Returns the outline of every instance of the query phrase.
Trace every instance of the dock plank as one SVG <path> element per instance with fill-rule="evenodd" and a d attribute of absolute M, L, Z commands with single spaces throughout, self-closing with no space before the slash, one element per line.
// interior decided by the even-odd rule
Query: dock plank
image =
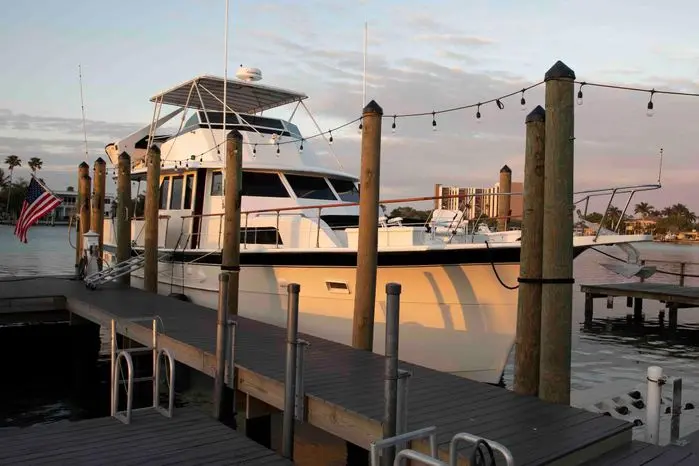
<path fill-rule="evenodd" d="M 438 429 L 438 440 L 443 450 L 453 435 L 460 432 L 467 432 L 497 441 L 511 449 L 518 465 L 546 464 L 590 449 L 600 442 L 608 442 L 607 450 L 631 441 L 631 423 L 570 407 L 548 404 L 534 397 L 524 397 L 507 390 L 401 361 L 400 367 L 414 373 L 409 382 L 408 425 L 410 430 L 435 425 Z M 214 370 L 216 315 L 214 310 L 140 290 L 106 286 L 95 291 L 87 290 L 82 282 L 63 280 L 40 279 L 7 286 L 0 282 L 0 298 L 31 296 L 39 290 L 46 295 L 66 296 L 68 310 L 106 326 L 112 317 L 118 319 L 119 332 L 146 345 L 151 339 L 149 322 L 132 323 L 127 319 L 157 315 L 163 319 L 164 333 L 159 336 L 159 345 L 170 349 L 179 361 L 211 376 Z M 310 342 L 305 362 L 305 386 L 308 397 L 309 423 L 367 449 L 371 440 L 380 438 L 383 407 L 383 380 L 384 360 L 382 356 L 309 335 L 299 335 Z M 286 329 L 237 316 L 236 356 L 239 389 L 278 408 L 282 408 Z"/>
<path fill-rule="evenodd" d="M 66 421 L 17 429 L 0 431 L 0 463 L 4 464 L 81 465 L 116 464 L 122 465 L 139 464 L 159 465 L 180 463 L 204 464 L 225 459 L 226 464 L 239 464 L 292 465 L 289 461 L 220 423 L 208 415 L 192 407 L 176 408 L 173 418 L 167 418 L 152 410 L 134 411 L 131 424 L 126 425 L 111 417 L 70 422 Z"/>
<path fill-rule="evenodd" d="M 671 284 L 644 282 L 634 282 L 632 283 L 598 284 L 592 285 L 585 284 L 581 285 L 581 292 L 586 293 L 604 296 L 627 297 L 639 298 L 687 305 L 692 306 L 699 306 L 699 287 L 690 287 Z"/>

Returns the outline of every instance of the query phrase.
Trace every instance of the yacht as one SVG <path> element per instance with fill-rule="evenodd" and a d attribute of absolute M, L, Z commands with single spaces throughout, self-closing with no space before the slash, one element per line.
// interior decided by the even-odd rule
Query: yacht
<path fill-rule="evenodd" d="M 104 149 L 115 167 L 122 151 L 130 154 L 133 181 L 145 181 L 147 148 L 156 145 L 161 151 L 159 242 L 159 293 L 178 295 L 210 309 L 217 308 L 224 211 L 224 161 L 226 133 L 240 130 L 243 140 L 239 307 L 239 315 L 278 326 L 286 325 L 287 284 L 294 282 L 301 285 L 299 331 L 345 344 L 351 344 L 355 283 L 360 188 L 358 176 L 328 165 L 335 135 L 316 126 L 320 135 L 309 141 L 292 121 L 300 108 L 315 121 L 306 104 L 306 94 L 260 84 L 261 73 L 258 69 L 241 67 L 233 80 L 204 74 L 151 97 L 155 107 L 152 123 Z M 400 327 L 400 359 L 487 383 L 499 382 L 515 340 L 521 230 L 492 232 L 477 219 L 467 219 L 462 211 L 435 209 L 426 222 L 390 217 L 379 211 L 377 291 L 375 313 L 374 351 L 383 354 L 385 325 L 385 284 L 392 281 L 402 284 Z M 647 235 L 619 235 L 613 233 L 573 237 L 576 257 L 589 247 L 651 240 Z M 105 220 L 104 259 L 113 266 L 116 262 L 115 219 Z M 131 219 L 132 256 L 143 254 L 143 218 Z M 132 286 L 143 287 L 143 269 L 131 271 Z M 293 107 L 290 119 L 272 117 L 283 107 Z M 164 124 L 179 116 L 179 127 L 165 132 Z M 401 200 L 383 200 L 382 205 L 400 205 Z M 170 114 L 160 117 L 162 108 L 174 107 Z"/>

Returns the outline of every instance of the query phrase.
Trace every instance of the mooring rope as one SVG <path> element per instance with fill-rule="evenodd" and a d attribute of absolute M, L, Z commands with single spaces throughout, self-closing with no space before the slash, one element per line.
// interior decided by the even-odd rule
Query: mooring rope
<path fill-rule="evenodd" d="M 497 279 L 502 286 L 509 290 L 514 290 L 519 288 L 519 284 L 514 286 L 510 286 L 504 283 L 502 279 L 500 277 L 495 266 L 493 257 L 489 244 L 487 240 L 485 241 L 486 247 L 489 252 L 490 263 L 493 271 Z"/>

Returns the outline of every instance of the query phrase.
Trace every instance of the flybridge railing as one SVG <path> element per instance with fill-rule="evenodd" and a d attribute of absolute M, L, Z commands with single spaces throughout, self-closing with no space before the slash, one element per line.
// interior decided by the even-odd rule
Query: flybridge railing
<path fill-rule="evenodd" d="M 615 188 L 607 188 L 588 190 L 577 192 L 576 195 L 584 195 L 573 203 L 577 206 L 584 202 L 584 211 L 576 210 L 581 219 L 586 219 L 588 212 L 589 202 L 591 198 L 605 196 L 609 196 L 609 200 L 599 224 L 595 236 L 595 241 L 603 230 L 603 226 L 610 213 L 615 196 L 619 194 L 628 194 L 625 206 L 612 230 L 614 232 L 618 233 L 634 195 L 639 192 L 650 191 L 660 189 L 662 185 L 658 184 L 648 184 L 624 186 Z"/>
<path fill-rule="evenodd" d="M 290 215 L 317 219 L 309 234 L 315 234 L 315 247 L 320 247 L 322 227 L 321 218 L 322 212 L 332 209 L 358 207 L 360 202 L 334 202 L 314 205 L 258 209 L 242 211 L 241 246 L 246 249 L 249 244 L 262 244 L 257 242 L 257 235 L 266 229 L 274 230 L 276 240 L 263 244 L 277 248 L 281 247 L 279 229 L 282 216 Z M 476 199 L 504 196 L 523 196 L 522 191 L 508 193 L 480 193 L 427 196 L 381 200 L 378 204 L 385 210 L 385 205 L 454 199 L 464 200 L 464 204 L 458 209 L 445 209 L 451 212 L 460 212 L 461 216 L 456 215 L 445 225 L 452 238 L 458 227 L 464 223 L 473 224 L 472 231 L 464 231 L 465 234 L 475 236 L 479 224 L 484 220 L 519 219 L 522 215 L 488 216 L 485 212 L 495 210 L 488 207 L 475 205 Z M 578 198 L 574 202 L 574 206 L 584 205 L 584 211 L 577 210 L 579 216 L 583 219 L 587 216 L 590 199 L 606 196 L 610 197 L 599 226 L 594 233 L 596 239 L 602 231 L 601 226 L 609 216 L 615 196 L 624 194 L 628 194 L 625 206 L 615 225 L 614 231 L 618 231 L 634 195 L 639 192 L 661 189 L 659 184 L 642 184 L 636 185 L 578 191 L 573 194 Z M 178 248 L 182 243 L 180 239 L 185 238 L 183 249 L 189 243 L 195 250 L 201 246 L 201 239 L 204 234 L 211 236 L 209 231 L 203 231 L 203 221 L 207 219 L 218 218 L 216 247 L 220 249 L 222 245 L 224 211 L 219 213 L 183 215 L 182 220 L 180 238 L 177 243 Z M 380 227 L 423 225 L 427 230 L 435 218 L 435 212 L 442 209 L 431 208 L 427 220 L 417 222 L 394 222 L 386 216 L 380 223 Z M 275 227 L 267 226 L 250 225 L 251 217 L 273 215 L 275 219 Z M 332 230 L 359 227 L 355 224 L 347 225 L 335 225 L 327 225 Z M 477 216 L 466 215 L 474 211 L 478 212 Z M 306 211 L 314 211 L 315 215 L 307 215 Z"/>

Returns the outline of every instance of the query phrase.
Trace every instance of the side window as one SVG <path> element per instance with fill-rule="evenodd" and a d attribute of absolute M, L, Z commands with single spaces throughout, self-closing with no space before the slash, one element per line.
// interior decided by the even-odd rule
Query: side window
<path fill-rule="evenodd" d="M 160 187 L 160 192 L 159 209 L 163 210 L 167 209 L 168 204 L 167 202 L 168 198 L 169 190 L 170 177 L 164 177 Z"/>
<path fill-rule="evenodd" d="M 243 172 L 242 185 L 242 194 L 245 196 L 272 197 L 281 197 L 286 198 L 290 197 L 279 176 L 277 173 L 253 172 Z"/>
<path fill-rule="evenodd" d="M 184 195 L 184 202 L 183 209 L 191 209 L 192 195 L 194 184 L 194 174 L 189 174 L 191 175 L 187 175 L 186 179 Z"/>
<path fill-rule="evenodd" d="M 285 174 L 285 176 L 298 198 L 302 198 L 326 200 L 337 200 L 326 181 L 323 177 Z"/>
<path fill-rule="evenodd" d="M 212 173 L 212 178 L 211 189 L 210 196 L 221 196 L 223 193 L 223 176 L 221 171 L 217 171 Z"/>
<path fill-rule="evenodd" d="M 344 179 L 329 178 L 329 180 L 335 189 L 342 200 L 348 202 L 359 202 L 359 192 L 353 181 Z"/>
<path fill-rule="evenodd" d="M 183 175 L 177 176 L 172 176 L 172 190 L 170 198 L 170 210 L 180 210 L 182 205 L 183 185 Z"/>

